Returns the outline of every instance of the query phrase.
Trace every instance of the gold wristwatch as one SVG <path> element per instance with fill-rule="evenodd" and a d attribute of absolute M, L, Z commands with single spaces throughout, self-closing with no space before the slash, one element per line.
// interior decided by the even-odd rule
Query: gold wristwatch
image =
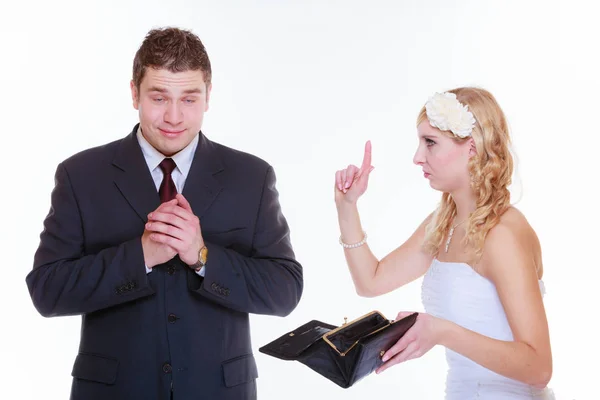
<path fill-rule="evenodd" d="M 201 268 L 205 266 L 207 262 L 208 250 L 205 244 L 203 247 L 201 247 L 198 253 L 198 261 L 194 264 L 189 267 L 193 268 L 196 272 L 199 272 Z"/>

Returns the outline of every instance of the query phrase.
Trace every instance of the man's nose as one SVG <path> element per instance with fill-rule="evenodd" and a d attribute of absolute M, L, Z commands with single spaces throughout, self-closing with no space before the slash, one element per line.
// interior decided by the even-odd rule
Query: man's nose
<path fill-rule="evenodd" d="M 170 104 L 169 105 L 165 112 L 164 117 L 165 122 L 166 122 L 172 125 L 177 125 L 183 121 L 183 114 L 179 106 L 176 102 L 174 102 Z"/>

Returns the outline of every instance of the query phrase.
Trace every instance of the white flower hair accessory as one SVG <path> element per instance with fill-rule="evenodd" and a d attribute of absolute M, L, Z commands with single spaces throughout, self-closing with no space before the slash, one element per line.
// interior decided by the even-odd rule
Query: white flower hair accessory
<path fill-rule="evenodd" d="M 446 92 L 442 93 L 435 93 L 427 102 L 425 106 L 428 119 L 431 125 L 443 131 L 450 131 L 456 136 L 463 138 L 470 136 L 475 124 L 475 119 L 472 113 L 468 110 L 468 106 L 460 103 L 454 93 Z"/>

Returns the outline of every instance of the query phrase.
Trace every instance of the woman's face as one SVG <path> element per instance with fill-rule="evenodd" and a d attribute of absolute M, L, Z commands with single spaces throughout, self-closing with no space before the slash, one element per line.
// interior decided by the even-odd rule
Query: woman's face
<path fill-rule="evenodd" d="M 448 136 L 437 128 L 432 127 L 426 119 L 418 125 L 417 129 L 419 141 L 419 145 L 413 159 L 414 163 L 422 167 L 424 177 L 430 181 L 430 186 L 435 189 L 444 192 L 454 192 L 466 188 L 470 188 L 470 179 L 467 165 L 470 157 L 475 153 L 472 137 L 466 140 L 456 140 Z"/>

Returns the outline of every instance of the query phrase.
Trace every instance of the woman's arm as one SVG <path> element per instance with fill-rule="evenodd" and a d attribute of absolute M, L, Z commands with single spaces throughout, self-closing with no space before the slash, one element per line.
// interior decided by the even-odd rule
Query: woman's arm
<path fill-rule="evenodd" d="M 367 243 L 355 248 L 344 248 L 344 254 L 357 292 L 360 296 L 373 297 L 384 294 L 413 281 L 424 274 L 432 261 L 432 256 L 423 252 L 421 248 L 425 235 L 425 228 L 432 216 L 428 216 L 406 242 L 379 261 L 372 252 Z M 348 244 L 360 242 L 363 238 L 363 232 L 358 211 L 356 204 L 345 204 L 338 207 L 338 217 L 342 240 Z"/>
<path fill-rule="evenodd" d="M 484 257 L 481 264 L 486 266 L 485 274 L 495 285 L 513 334 L 513 341 L 504 341 L 491 338 L 462 327 L 452 322 L 424 314 L 419 315 L 417 322 L 383 357 L 384 365 L 378 369 L 378 373 L 397 363 L 422 356 L 436 344 L 440 344 L 501 375 L 541 388 L 546 386 L 552 376 L 552 360 L 548 327 L 532 251 L 535 246 L 535 235 L 531 230 L 530 239 L 524 239 L 522 232 L 528 227 L 510 228 L 504 225 L 497 225 L 488 235 L 484 249 Z M 404 317 L 407 313 L 399 313 L 398 318 Z"/>
<path fill-rule="evenodd" d="M 425 234 L 425 227 L 431 217 L 428 217 L 407 241 L 380 261 L 374 255 L 366 242 L 359 246 L 350 248 L 344 248 L 344 253 L 357 293 L 365 297 L 374 297 L 388 292 L 414 280 L 424 274 L 431 263 L 433 257 L 421 251 L 421 247 Z M 365 146 L 365 152 L 361 168 L 351 165 L 344 170 L 336 171 L 335 192 L 335 200 L 342 241 L 346 244 L 359 244 L 365 239 L 356 202 L 367 190 L 369 175 L 373 168 L 371 164 L 371 145 L 368 141 Z"/>
<path fill-rule="evenodd" d="M 548 326 L 535 264 L 535 253 L 531 250 L 536 248 L 537 240 L 533 231 L 524 220 L 519 222 L 515 221 L 510 225 L 502 223 L 493 228 L 486 239 L 482 264 L 486 266 L 485 275 L 494 283 L 508 320 L 515 341 L 509 342 L 492 339 L 452 324 L 448 325 L 447 333 L 443 335 L 440 343 L 450 349 L 499 374 L 536 386 L 545 387 L 552 376 L 552 360 Z"/>
<path fill-rule="evenodd" d="M 539 388 L 545 387 L 550 380 L 552 373 L 552 362 L 548 344 L 547 350 L 540 346 L 535 346 L 536 340 L 528 340 L 524 338 L 520 340 L 510 341 L 503 341 L 494 339 L 469 330 L 447 320 L 440 320 L 442 334 L 439 341 L 440 344 L 470 359 L 486 368 L 499 374 Z"/>

